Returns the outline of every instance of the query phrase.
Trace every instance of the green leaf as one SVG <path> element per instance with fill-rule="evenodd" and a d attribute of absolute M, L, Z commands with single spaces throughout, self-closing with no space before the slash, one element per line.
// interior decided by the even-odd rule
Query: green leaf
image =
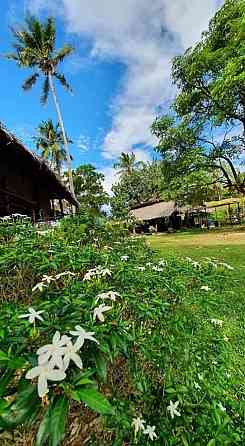
<path fill-rule="evenodd" d="M 95 359 L 96 365 L 96 371 L 100 379 L 104 382 L 105 382 L 107 375 L 107 362 L 105 358 L 102 354 L 98 354 Z"/>
<path fill-rule="evenodd" d="M 24 390 L 23 390 L 17 394 L 16 398 L 5 413 L 0 417 L 0 427 L 7 429 L 12 428 L 18 425 L 27 421 L 34 412 L 38 413 L 37 412 L 37 406 L 40 405 L 40 401 L 37 396 L 36 386 L 31 385 L 27 385 Z"/>
<path fill-rule="evenodd" d="M 10 382 L 14 373 L 14 370 L 8 369 L 7 368 L 2 376 L 1 375 L 0 382 L 0 397 L 1 397 L 5 394 L 6 388 Z"/>
<path fill-rule="evenodd" d="M 9 357 L 8 356 L 5 352 L 1 351 L 0 352 L 0 360 L 1 362 L 5 362 L 9 360 Z"/>
<path fill-rule="evenodd" d="M 51 430 L 50 440 L 51 438 L 50 445 L 51 446 L 58 446 L 61 442 L 63 439 L 65 435 L 65 429 L 69 405 L 68 401 L 66 397 L 62 395 L 55 398 L 54 402 L 51 409 L 50 432 Z"/>
<path fill-rule="evenodd" d="M 76 400 L 77 401 L 81 401 L 85 403 L 88 407 L 97 412 L 101 414 L 106 415 L 112 414 L 114 413 L 114 409 L 106 398 L 94 388 L 90 387 L 88 388 L 84 388 L 78 389 L 74 392 L 72 394 L 72 398 Z"/>
<path fill-rule="evenodd" d="M 45 444 L 45 443 L 48 439 L 50 435 L 51 429 L 51 418 L 52 406 L 49 406 L 49 407 L 46 411 L 42 420 L 39 426 L 39 427 L 36 438 L 36 445 L 34 446 L 41 446 Z"/>

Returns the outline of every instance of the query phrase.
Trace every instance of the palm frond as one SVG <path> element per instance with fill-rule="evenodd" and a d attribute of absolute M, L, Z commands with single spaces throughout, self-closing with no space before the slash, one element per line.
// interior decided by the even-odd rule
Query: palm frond
<path fill-rule="evenodd" d="M 50 86 L 49 85 L 49 80 L 48 76 L 46 76 L 43 84 L 42 90 L 42 94 L 40 100 L 43 105 L 47 103 L 47 101 L 49 93 Z"/>
<path fill-rule="evenodd" d="M 60 73 L 56 72 L 54 72 L 54 76 L 58 79 L 63 87 L 69 91 L 72 92 L 72 89 L 68 82 L 66 80 L 64 75 Z"/>
<path fill-rule="evenodd" d="M 27 91 L 31 89 L 36 82 L 39 76 L 39 74 L 38 73 L 34 73 L 34 74 L 30 76 L 30 77 L 26 79 L 22 86 L 23 90 Z"/>
<path fill-rule="evenodd" d="M 57 63 L 63 62 L 66 56 L 71 55 L 74 51 L 73 47 L 69 45 L 65 45 L 55 54 L 54 59 L 54 63 L 56 67 L 59 64 Z"/>

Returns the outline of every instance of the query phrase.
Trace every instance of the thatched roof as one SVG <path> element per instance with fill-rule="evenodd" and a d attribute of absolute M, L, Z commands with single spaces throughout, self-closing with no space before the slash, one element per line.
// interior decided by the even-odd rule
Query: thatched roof
<path fill-rule="evenodd" d="M 6 130 L 2 123 L 0 123 L 0 159 L 3 157 L 7 158 L 13 163 L 17 163 L 23 167 L 30 177 L 38 178 L 38 182 L 42 184 L 50 194 L 50 199 L 64 199 L 78 207 L 78 203 L 76 199 L 56 175 L 50 168 L 44 159 L 38 156 L 26 148 L 21 141 L 20 141 L 12 134 Z"/>
<path fill-rule="evenodd" d="M 160 202 L 152 204 L 146 204 L 131 210 L 130 214 L 138 220 L 145 221 L 147 221 L 159 218 L 171 216 L 176 209 L 176 206 L 175 201 L 171 201 L 167 202 Z"/>

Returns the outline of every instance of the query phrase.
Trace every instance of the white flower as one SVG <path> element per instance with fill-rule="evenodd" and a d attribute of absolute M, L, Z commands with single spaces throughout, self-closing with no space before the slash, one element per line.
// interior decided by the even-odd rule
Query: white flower
<path fill-rule="evenodd" d="M 194 382 L 194 387 L 198 390 L 202 389 L 201 388 L 199 384 L 195 381 Z"/>
<path fill-rule="evenodd" d="M 129 257 L 128 255 L 125 255 L 121 256 L 121 258 L 122 261 L 126 261 L 130 258 Z"/>
<path fill-rule="evenodd" d="M 143 266 L 136 266 L 135 269 L 141 271 L 145 271 L 146 268 Z"/>
<path fill-rule="evenodd" d="M 222 327 L 222 326 L 224 322 L 223 320 L 216 319 L 212 318 L 214 319 L 211 319 L 211 323 L 215 324 L 214 325 Z"/>
<path fill-rule="evenodd" d="M 41 347 L 37 350 L 37 355 L 39 355 L 38 362 L 41 366 L 42 365 L 46 363 L 50 360 L 50 364 L 54 367 L 56 366 L 61 369 L 63 368 L 63 362 L 62 357 L 64 354 L 64 346 L 68 344 L 67 343 L 69 339 L 66 335 L 61 337 L 59 332 L 57 331 L 53 337 L 52 342 L 52 344 L 48 344 Z"/>
<path fill-rule="evenodd" d="M 224 412 L 226 412 L 226 408 L 223 406 L 221 402 L 218 404 L 219 409 Z"/>
<path fill-rule="evenodd" d="M 84 274 L 83 281 L 91 280 L 93 276 L 94 277 L 96 274 L 96 273 L 95 269 L 93 269 L 89 270 L 85 275 Z"/>
<path fill-rule="evenodd" d="M 200 381 L 201 379 L 201 382 L 204 378 L 203 374 L 198 373 L 198 377 Z"/>
<path fill-rule="evenodd" d="M 47 382 L 48 380 L 55 381 L 59 381 L 63 380 L 66 376 L 65 372 L 64 371 L 59 369 L 54 369 L 49 363 L 47 364 L 39 365 L 33 368 L 27 372 L 26 377 L 28 379 L 33 379 L 37 377 L 38 377 L 38 395 L 41 397 L 45 396 L 48 392 L 48 386 Z"/>
<path fill-rule="evenodd" d="M 224 341 L 228 342 L 229 340 L 230 339 L 226 336 L 224 336 Z"/>
<path fill-rule="evenodd" d="M 100 305 L 94 309 L 93 317 L 94 319 L 98 318 L 101 322 L 104 322 L 105 320 L 103 313 L 110 310 L 113 307 L 109 306 L 104 305 L 106 304 L 102 304 Z"/>
<path fill-rule="evenodd" d="M 99 300 L 100 299 L 110 299 L 110 300 L 115 302 L 118 296 L 119 298 L 120 296 L 120 294 L 116 292 L 111 291 L 107 292 L 98 294 L 95 302 L 96 304 Z"/>
<path fill-rule="evenodd" d="M 104 276 L 103 277 L 107 275 L 111 276 L 111 271 L 107 268 L 105 268 L 99 267 L 97 271 L 97 274 Z"/>
<path fill-rule="evenodd" d="M 69 339 L 67 342 L 67 344 L 65 348 L 64 349 L 64 356 L 63 360 L 64 366 L 64 370 L 67 370 L 68 366 L 69 368 L 70 361 L 73 361 L 76 365 L 77 367 L 81 369 L 83 368 L 83 364 L 81 359 L 79 355 L 77 353 L 80 349 L 82 345 L 81 340 L 78 338 L 74 345 L 72 343 Z"/>
<path fill-rule="evenodd" d="M 152 270 L 159 272 L 165 271 L 164 270 L 164 269 L 158 266 L 154 266 L 153 265 Z"/>
<path fill-rule="evenodd" d="M 42 292 L 44 288 L 47 288 L 47 284 L 46 286 L 43 282 L 41 282 L 37 284 L 32 288 L 32 292 L 34 292 L 38 290 L 38 291 Z"/>
<path fill-rule="evenodd" d="M 49 284 L 53 281 L 55 281 L 55 278 L 53 276 L 43 275 L 42 281 L 44 282 L 48 282 L 46 283 Z"/>
<path fill-rule="evenodd" d="M 43 320 L 42 316 L 40 316 L 44 311 L 45 310 L 37 311 L 35 310 L 31 307 L 28 308 L 29 312 L 30 313 L 20 315 L 19 318 L 28 318 L 28 319 L 30 323 L 34 323 L 36 318 L 40 320 L 43 321 Z"/>
<path fill-rule="evenodd" d="M 64 272 L 60 273 L 55 276 L 57 280 L 58 279 L 61 277 L 66 276 L 64 275 L 76 276 L 76 274 L 69 271 Z"/>
<path fill-rule="evenodd" d="M 157 263 L 161 266 L 165 266 L 166 265 L 166 261 L 163 259 L 162 259 Z"/>
<path fill-rule="evenodd" d="M 206 292 L 211 291 L 211 288 L 207 287 L 209 286 L 204 285 L 202 287 L 201 285 L 201 290 L 208 291 Z"/>
<path fill-rule="evenodd" d="M 74 336 L 77 336 L 79 341 L 80 341 L 81 347 L 83 346 L 85 340 L 89 340 L 94 342 L 99 343 L 93 336 L 95 333 L 96 332 L 86 332 L 81 326 L 77 325 L 76 324 L 75 329 L 77 331 L 70 331 L 70 334 Z"/>
<path fill-rule="evenodd" d="M 152 262 L 148 262 L 147 261 L 146 266 L 150 267 L 152 264 Z"/>
<path fill-rule="evenodd" d="M 224 267 L 225 268 L 229 269 L 230 270 L 234 270 L 234 268 L 230 265 L 224 262 L 219 262 L 218 264 Z"/>
<path fill-rule="evenodd" d="M 145 421 L 140 417 L 136 417 L 138 418 L 133 418 L 132 426 L 134 427 L 135 435 L 141 430 L 143 431 L 145 430 L 144 423 L 145 425 Z"/>
<path fill-rule="evenodd" d="M 174 404 L 170 399 L 170 404 L 167 408 L 167 409 L 170 413 L 172 420 L 176 414 L 176 416 L 181 416 L 180 412 L 177 411 L 177 408 L 179 404 L 179 401 L 176 401 Z"/>
<path fill-rule="evenodd" d="M 154 426 L 147 425 L 146 429 L 144 430 L 144 434 L 147 435 L 147 433 L 151 441 L 152 440 L 153 442 L 154 438 L 157 438 L 157 436 L 155 432 L 156 427 Z"/>

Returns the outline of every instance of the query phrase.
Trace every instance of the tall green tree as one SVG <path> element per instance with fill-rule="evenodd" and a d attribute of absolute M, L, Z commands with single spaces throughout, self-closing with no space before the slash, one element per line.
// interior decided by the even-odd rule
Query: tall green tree
<path fill-rule="evenodd" d="M 72 174 L 71 160 L 66 133 L 60 107 L 57 96 L 54 81 L 57 79 L 66 90 L 71 91 L 71 88 L 66 79 L 63 73 L 59 72 L 59 65 L 68 56 L 73 52 L 73 48 L 69 45 L 65 45 L 60 49 L 56 51 L 56 29 L 54 19 L 48 18 L 43 24 L 34 17 L 27 17 L 24 28 L 14 29 L 12 30 L 15 41 L 14 46 L 15 52 L 7 55 L 7 58 L 15 60 L 18 66 L 21 67 L 34 70 L 34 72 L 27 78 L 22 87 L 26 91 L 30 90 L 36 82 L 40 76 L 44 77 L 41 100 L 44 105 L 47 102 L 49 93 L 51 91 L 63 138 L 69 177 L 69 184 L 71 192 L 74 196 L 74 188 Z"/>
<path fill-rule="evenodd" d="M 36 148 L 41 152 L 41 156 L 46 159 L 50 161 L 52 167 L 56 171 L 59 176 L 61 176 L 61 169 L 63 164 L 66 159 L 66 152 L 64 148 L 64 143 L 63 136 L 58 123 L 54 125 L 51 119 L 46 121 L 42 121 L 38 127 L 38 136 L 34 138 L 36 144 Z"/>
<path fill-rule="evenodd" d="M 210 22 L 208 31 L 204 32 L 201 40 L 182 55 L 174 59 L 172 71 L 173 80 L 179 89 L 179 93 L 173 107 L 179 116 L 191 116 L 193 122 L 210 122 L 215 125 L 240 123 L 245 129 L 245 64 L 244 51 L 245 29 L 245 0 L 225 0 L 223 7 L 218 11 Z"/>
<path fill-rule="evenodd" d="M 76 196 L 80 203 L 82 207 L 99 212 L 101 211 L 101 207 L 109 202 L 109 196 L 105 191 L 103 186 L 104 176 L 102 173 L 98 172 L 94 166 L 90 164 L 86 164 L 78 167 L 77 169 L 73 170 L 74 185 L 75 191 Z"/>
<path fill-rule="evenodd" d="M 226 0 L 223 6 L 215 15 L 210 23 L 208 31 L 203 33 L 201 41 L 190 48 L 182 55 L 175 58 L 173 63 L 172 74 L 174 82 L 178 88 L 178 93 L 173 105 L 171 114 L 158 117 L 153 124 L 152 130 L 158 141 L 156 149 L 162 156 L 164 160 L 171 163 L 173 178 L 179 177 L 183 179 L 183 175 L 189 175 L 199 172 L 218 173 L 215 177 L 217 181 L 222 183 L 229 191 L 245 194 L 245 181 L 242 172 L 241 162 L 245 144 L 244 134 L 245 118 L 245 68 L 244 47 L 245 25 L 245 0 Z"/>

